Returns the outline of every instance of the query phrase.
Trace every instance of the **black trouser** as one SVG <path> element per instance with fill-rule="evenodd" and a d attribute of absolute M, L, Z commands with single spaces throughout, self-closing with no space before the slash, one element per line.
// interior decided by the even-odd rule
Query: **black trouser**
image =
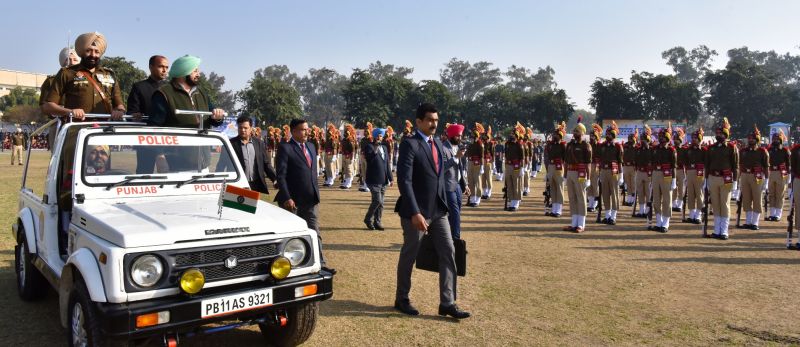
<path fill-rule="evenodd" d="M 367 224 L 375 226 L 382 226 L 381 220 L 384 204 L 386 185 L 368 185 L 371 195 L 371 203 L 369 207 L 365 216 L 364 221 Z"/>

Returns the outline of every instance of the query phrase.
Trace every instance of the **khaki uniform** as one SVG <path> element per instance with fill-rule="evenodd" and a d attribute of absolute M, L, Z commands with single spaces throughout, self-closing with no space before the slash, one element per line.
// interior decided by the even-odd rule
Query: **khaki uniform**
<path fill-rule="evenodd" d="M 83 109 L 86 113 L 105 114 L 110 114 L 112 110 L 124 105 L 119 85 L 112 70 L 98 65 L 93 73 L 79 64 L 62 68 L 54 77 L 50 84 L 44 101 L 59 104 L 68 109 Z M 59 190 L 59 208 L 67 212 L 71 211 L 72 165 L 74 158 L 74 152 L 76 138 L 66 138 L 62 146 L 62 168 L 59 179 L 63 184 Z"/>
<path fill-rule="evenodd" d="M 483 162 L 484 144 L 482 140 L 476 139 L 474 142 L 468 145 L 465 154 L 467 158 L 467 183 L 470 190 L 469 205 L 476 205 L 480 203 L 481 194 L 482 192 L 481 177 L 483 169 Z"/>
<path fill-rule="evenodd" d="M 357 149 L 356 143 L 354 139 L 343 138 L 340 145 L 342 157 L 342 172 L 343 178 L 341 187 L 350 188 L 354 174 L 354 162 L 355 156 Z"/>
<path fill-rule="evenodd" d="M 727 236 L 730 216 L 730 209 L 729 204 L 733 187 L 733 182 L 738 181 L 738 173 L 739 159 L 738 150 L 734 144 L 727 141 L 723 142 L 719 142 L 709 147 L 706 156 L 706 175 L 709 192 L 709 198 L 714 212 L 715 224 L 714 234 L 718 236 Z"/>
<path fill-rule="evenodd" d="M 360 143 L 359 168 L 359 177 L 360 189 L 368 189 L 365 182 L 366 178 L 367 163 L 366 158 L 364 154 L 365 147 L 371 145 L 372 141 L 370 140 L 372 139 L 365 136 L 361 139 Z"/>
<path fill-rule="evenodd" d="M 623 157 L 622 164 L 623 180 L 627 191 L 627 195 L 625 198 L 626 205 L 632 205 L 634 201 L 636 192 L 635 179 L 635 174 L 636 170 L 635 161 L 636 148 L 635 144 L 631 142 L 627 142 L 623 147 Z"/>
<path fill-rule="evenodd" d="M 676 183 L 676 188 L 673 192 L 673 201 L 672 206 L 674 211 L 682 211 L 683 207 L 683 199 L 686 195 L 686 164 L 687 160 L 686 156 L 688 148 L 688 145 L 682 145 L 675 148 L 677 155 L 676 169 L 675 173 Z"/>
<path fill-rule="evenodd" d="M 11 165 L 14 165 L 15 158 L 19 165 L 22 165 L 22 154 L 24 150 L 25 143 L 25 139 L 24 135 L 20 132 L 11 135 L 12 148 Z"/>
<path fill-rule="evenodd" d="M 762 212 L 763 193 L 766 187 L 765 185 L 769 166 L 769 156 L 767 150 L 758 146 L 754 148 L 748 146 L 741 151 L 739 163 L 740 172 L 739 187 L 741 194 L 742 209 L 746 212 L 746 219 L 745 226 L 757 226 Z"/>
<path fill-rule="evenodd" d="M 703 186 L 705 182 L 705 172 L 706 148 L 697 144 L 693 144 L 687 148 L 685 153 L 686 157 L 686 189 L 687 203 L 685 207 L 690 210 L 688 219 L 699 224 L 702 211 L 701 210 L 704 206 Z"/>
<path fill-rule="evenodd" d="M 326 180 L 325 185 L 329 186 L 333 184 L 335 177 L 338 173 L 337 157 L 339 153 L 339 148 L 340 144 L 338 140 L 332 137 L 328 134 L 325 141 L 323 145 L 325 156 L 325 170 Z"/>
<path fill-rule="evenodd" d="M 606 211 L 605 218 L 607 219 L 616 220 L 616 213 L 619 209 L 619 178 L 624 151 L 621 144 L 617 144 L 612 141 L 607 141 L 603 144 L 598 146 L 599 151 L 596 155 L 600 160 L 600 171 L 599 180 L 602 191 L 601 195 L 603 207 Z"/>
<path fill-rule="evenodd" d="M 656 216 L 656 227 L 660 227 L 665 228 L 658 231 L 666 231 L 669 226 L 669 220 L 672 215 L 672 211 L 671 207 L 672 201 L 672 185 L 675 178 L 676 156 L 676 151 L 674 147 L 668 144 L 656 146 L 652 151 L 651 166 L 653 170 L 651 178 L 653 207 L 653 212 Z"/>
<path fill-rule="evenodd" d="M 533 155 L 532 146 L 532 142 L 529 140 L 523 140 L 522 142 L 524 158 L 524 168 L 525 172 L 523 176 L 523 187 L 522 189 L 523 195 L 527 195 L 530 191 L 530 183 L 531 179 L 530 176 L 530 172 L 532 168 L 532 159 Z"/>
<path fill-rule="evenodd" d="M 545 148 L 545 153 L 547 165 L 547 183 L 549 186 L 552 205 L 552 213 L 557 215 L 561 214 L 564 201 L 564 176 L 566 161 L 565 162 L 566 146 L 566 142 L 562 141 L 555 142 L 549 140 Z"/>
<path fill-rule="evenodd" d="M 507 141 L 505 145 L 505 163 L 506 163 L 504 176 L 507 196 L 509 203 L 509 207 L 517 209 L 522 198 L 522 189 L 523 163 L 524 157 L 522 145 L 518 142 Z"/>
<path fill-rule="evenodd" d="M 779 220 L 782 215 L 786 187 L 789 180 L 789 173 L 791 166 L 791 154 L 788 148 L 782 146 L 770 146 L 768 153 L 770 161 L 769 174 L 768 199 L 769 217 L 773 217 L 773 220 Z"/>
<path fill-rule="evenodd" d="M 636 169 L 634 184 L 636 188 L 636 199 L 639 206 L 639 215 L 643 216 L 648 213 L 648 207 L 647 205 L 650 200 L 651 190 L 651 182 L 653 170 L 651 156 L 652 158 L 652 150 L 649 146 L 645 149 L 644 145 L 638 145 L 635 151 L 634 161 Z"/>
<path fill-rule="evenodd" d="M 493 168 L 494 164 L 494 155 L 495 145 L 494 141 L 490 140 L 485 143 L 483 153 L 483 172 L 481 176 L 481 185 L 483 189 L 483 194 L 481 194 L 487 198 L 490 198 L 493 186 L 492 177 Z"/>
<path fill-rule="evenodd" d="M 590 177 L 590 184 L 586 192 L 589 202 L 588 208 L 593 212 L 596 207 L 598 202 L 596 199 L 600 196 L 599 185 L 598 186 L 600 172 L 599 168 L 600 164 L 600 154 L 599 148 L 602 144 L 600 142 L 590 143 L 592 150 L 591 170 Z"/>
<path fill-rule="evenodd" d="M 592 149 L 588 142 L 581 141 L 579 142 L 574 139 L 567 144 L 565 159 L 566 157 L 567 169 L 566 177 L 570 208 L 570 213 L 572 216 L 572 227 L 577 227 L 584 228 L 586 215 L 586 193 L 587 181 L 591 175 Z"/>

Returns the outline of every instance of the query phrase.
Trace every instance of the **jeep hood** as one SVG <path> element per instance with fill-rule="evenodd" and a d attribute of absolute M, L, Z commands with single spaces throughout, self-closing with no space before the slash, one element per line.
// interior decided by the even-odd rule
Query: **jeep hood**
<path fill-rule="evenodd" d="M 274 205 L 258 200 L 257 211 L 253 214 L 229 208 L 223 208 L 221 220 L 218 214 L 218 194 L 183 197 L 162 197 L 130 198 L 122 200 L 100 199 L 74 205 L 72 223 L 109 242 L 125 248 L 173 244 L 180 241 L 194 241 L 226 237 L 246 236 L 269 233 L 280 234 L 308 230 L 306 222 L 297 216 Z"/>

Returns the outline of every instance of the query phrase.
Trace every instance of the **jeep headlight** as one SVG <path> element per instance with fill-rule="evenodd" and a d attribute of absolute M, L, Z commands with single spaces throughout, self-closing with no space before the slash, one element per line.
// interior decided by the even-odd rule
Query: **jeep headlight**
<path fill-rule="evenodd" d="M 295 267 L 301 264 L 306 257 L 307 249 L 306 243 L 299 239 L 292 239 L 287 242 L 284 248 L 283 255 L 285 257 L 289 260 L 292 266 Z"/>
<path fill-rule="evenodd" d="M 163 274 L 163 265 L 160 259 L 153 255 L 143 255 L 135 259 L 131 266 L 131 278 L 136 285 L 143 287 L 150 287 L 157 283 Z"/>

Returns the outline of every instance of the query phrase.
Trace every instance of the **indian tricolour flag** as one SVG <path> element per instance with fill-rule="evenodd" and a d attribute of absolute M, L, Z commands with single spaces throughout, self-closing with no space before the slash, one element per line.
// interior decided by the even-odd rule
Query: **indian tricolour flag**
<path fill-rule="evenodd" d="M 226 184 L 222 193 L 221 202 L 221 206 L 236 209 L 247 212 L 252 213 L 256 212 L 257 203 L 259 199 L 259 192 Z"/>

